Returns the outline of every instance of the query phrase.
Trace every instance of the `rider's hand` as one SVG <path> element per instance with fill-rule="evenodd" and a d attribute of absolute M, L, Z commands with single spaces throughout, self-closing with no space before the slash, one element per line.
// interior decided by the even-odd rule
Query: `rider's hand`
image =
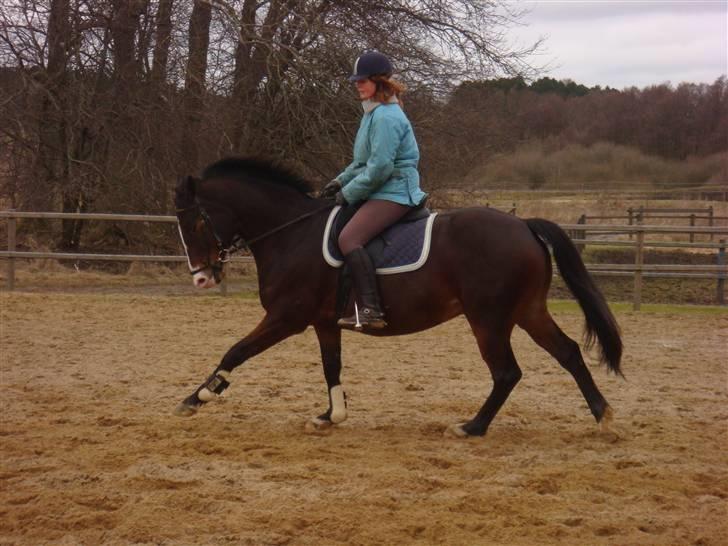
<path fill-rule="evenodd" d="M 341 189 L 342 185 L 336 178 L 325 185 L 323 189 L 320 191 L 319 196 L 320 198 L 329 199 L 334 198 L 337 193 Z"/>
<path fill-rule="evenodd" d="M 337 205 L 342 206 L 346 206 L 349 204 L 348 203 L 345 198 L 342 191 L 338 191 L 335 195 L 335 201 Z"/>

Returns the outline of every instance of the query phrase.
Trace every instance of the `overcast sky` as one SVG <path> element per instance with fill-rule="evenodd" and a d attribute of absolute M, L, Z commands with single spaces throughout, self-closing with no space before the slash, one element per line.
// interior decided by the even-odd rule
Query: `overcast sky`
<path fill-rule="evenodd" d="M 515 7 L 528 9 L 522 20 L 527 26 L 514 28 L 510 34 L 516 43 L 531 43 L 540 37 L 546 38 L 542 54 L 532 60 L 535 64 L 552 66 L 546 75 L 559 79 L 569 78 L 588 86 L 601 85 L 620 89 L 631 86 L 643 87 L 670 81 L 674 86 L 682 82 L 710 83 L 727 72 L 728 26 L 728 0 L 608 0 L 539 0 L 514 2 Z"/>

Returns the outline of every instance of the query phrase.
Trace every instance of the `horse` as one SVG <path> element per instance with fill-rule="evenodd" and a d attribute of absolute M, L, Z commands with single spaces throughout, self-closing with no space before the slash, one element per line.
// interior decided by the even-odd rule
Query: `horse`
<path fill-rule="evenodd" d="M 577 249 L 560 226 L 543 219 L 523 219 L 486 207 L 470 207 L 439 213 L 433 220 L 429 258 L 418 270 L 377 278 L 388 324 L 384 329 L 362 332 L 374 336 L 398 336 L 422 331 L 464 314 L 492 377 L 492 389 L 473 419 L 444 428 L 447 434 L 458 437 L 483 436 L 522 375 L 509 341 L 515 325 L 524 330 L 572 375 L 598 425 L 605 426 L 612 418 L 612 409 L 598 389 L 584 361 L 578 344 L 562 331 L 547 310 L 547 296 L 552 278 L 551 247 L 559 272 L 585 315 L 585 347 L 598 343 L 600 360 L 612 372 L 621 376 L 622 341 L 617 321 L 588 273 Z M 329 398 L 327 411 L 309 420 L 305 427 L 320 430 L 339 424 L 347 418 L 346 398 L 341 381 L 341 330 L 337 323 L 337 289 L 340 273 L 322 258 L 322 237 L 333 202 L 312 196 L 312 185 L 292 172 L 264 159 L 226 158 L 207 166 L 200 177 L 181 177 L 174 192 L 178 226 L 194 285 L 199 288 L 215 287 L 224 277 L 224 266 L 231 253 L 247 246 L 257 266 L 260 302 L 266 314 L 257 326 L 227 351 L 211 375 L 174 409 L 177 416 L 191 416 L 228 387 L 234 369 L 272 346 L 312 326 L 317 336 Z"/>

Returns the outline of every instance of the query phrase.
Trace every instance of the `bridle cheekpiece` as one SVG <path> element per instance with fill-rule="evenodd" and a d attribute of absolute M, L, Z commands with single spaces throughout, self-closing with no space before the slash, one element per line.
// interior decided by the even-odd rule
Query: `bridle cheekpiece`
<path fill-rule="evenodd" d="M 190 274 L 194 275 L 207 269 L 211 269 L 217 283 L 221 282 L 224 264 L 230 261 L 231 255 L 240 250 L 248 248 L 248 246 L 244 239 L 238 234 L 234 235 L 229 246 L 226 248 L 219 234 L 216 230 L 207 212 L 196 198 L 195 203 L 187 208 L 176 209 L 177 215 L 182 214 L 192 211 L 197 211 L 195 221 L 199 218 L 213 236 L 217 249 L 217 256 L 214 262 L 210 263 L 209 252 L 206 256 L 206 262 L 201 266 L 195 269 L 190 266 Z M 185 247 L 185 251 L 188 253 L 186 244 L 180 227 L 180 236 Z"/>

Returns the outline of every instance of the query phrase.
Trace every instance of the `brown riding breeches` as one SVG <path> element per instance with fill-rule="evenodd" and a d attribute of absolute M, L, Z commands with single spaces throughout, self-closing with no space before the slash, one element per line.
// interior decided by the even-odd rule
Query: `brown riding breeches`
<path fill-rule="evenodd" d="M 345 256 L 358 247 L 363 247 L 373 238 L 400 219 L 411 209 L 407 206 L 385 200 L 369 200 L 364 203 L 345 226 L 341 232 L 338 241 L 341 252 Z"/>

